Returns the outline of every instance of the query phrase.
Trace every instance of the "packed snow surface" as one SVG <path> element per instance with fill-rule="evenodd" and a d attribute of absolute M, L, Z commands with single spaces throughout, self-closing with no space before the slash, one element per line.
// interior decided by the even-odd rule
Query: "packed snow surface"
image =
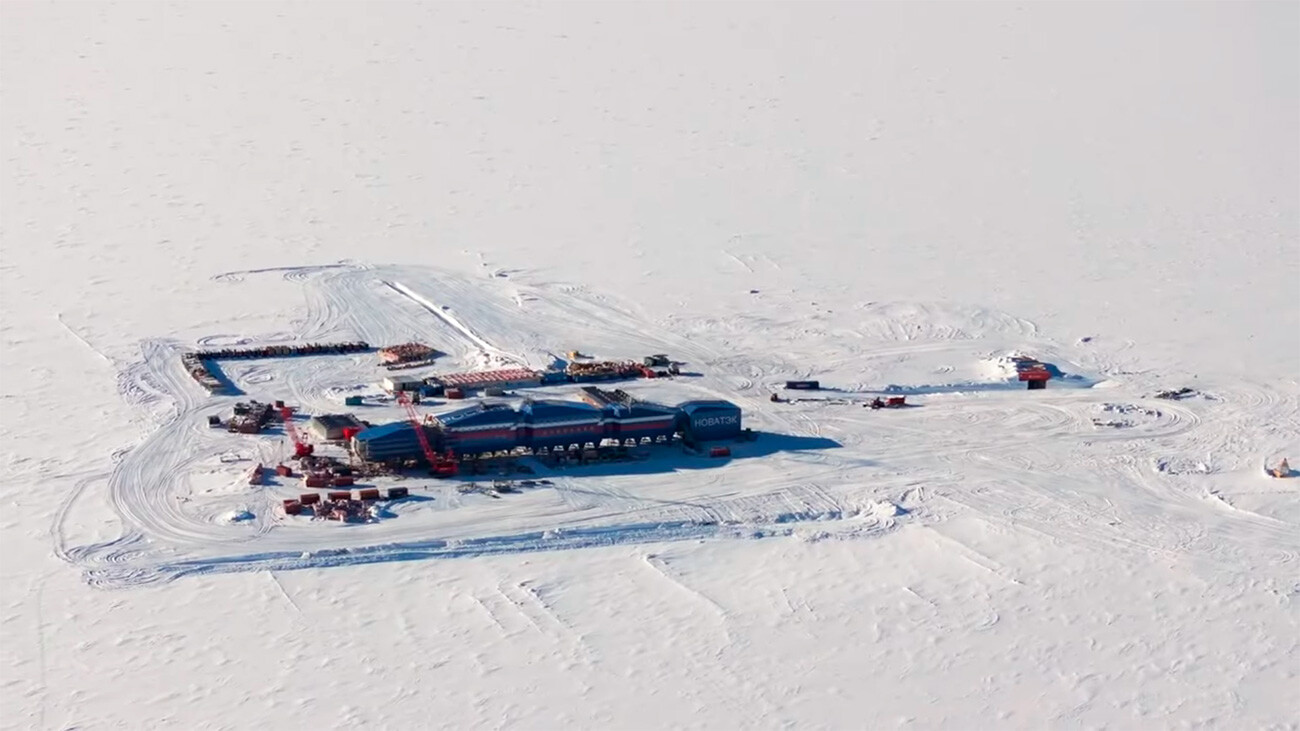
<path fill-rule="evenodd" d="M 0 5 L 0 227 L 2 508 L 0 726 L 7 728 L 613 728 L 1150 727 L 1295 728 L 1300 702 L 1300 479 L 1268 478 L 1261 467 L 1300 454 L 1300 203 L 1300 73 L 1294 57 L 1295 4 L 1101 5 L 657 5 L 35 4 Z M 210 396 L 180 366 L 184 350 L 347 340 L 427 343 L 444 355 L 403 375 L 562 363 L 571 350 L 618 360 L 665 352 L 682 363 L 682 376 L 619 384 L 647 401 L 733 400 L 756 435 L 720 460 L 672 446 L 644 446 L 629 463 L 534 469 L 505 491 L 489 477 L 379 477 L 364 484 L 411 489 L 352 524 L 285 515 L 281 502 L 304 491 L 294 478 L 249 485 L 250 469 L 286 458 L 285 434 L 236 435 L 206 424 L 242 399 L 285 400 L 306 413 L 352 412 L 375 424 L 400 418 L 374 353 L 221 362 L 237 394 Z M 1015 371 L 1022 356 L 1042 362 L 1054 375 L 1046 390 L 1027 390 Z M 573 384 L 534 389 L 545 398 L 577 398 Z M 794 379 L 819 379 L 822 391 L 784 390 Z M 430 415 L 455 407 L 438 399 L 418 407 Z M 866 408 L 891 395 L 906 407 Z"/>

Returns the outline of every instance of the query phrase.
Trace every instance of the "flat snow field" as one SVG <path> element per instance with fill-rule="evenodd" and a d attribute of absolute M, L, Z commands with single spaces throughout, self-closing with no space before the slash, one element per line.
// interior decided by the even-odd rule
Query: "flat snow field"
<path fill-rule="evenodd" d="M 1300 481 L 1267 478 L 1264 463 L 1300 453 L 1300 80 L 1297 3 L 787 4 L 23 3 L 0 4 L 0 628 L 0 728 L 1078 728 L 1300 729 Z M 302 491 L 294 479 L 247 485 L 249 467 L 284 457 L 284 435 L 237 436 L 206 425 L 241 399 L 283 399 L 311 413 L 343 411 L 346 395 L 366 395 L 367 406 L 346 409 L 378 424 L 404 415 L 376 386 L 385 373 L 373 353 L 225 362 L 222 370 L 242 395 L 209 396 L 180 367 L 185 349 L 360 339 L 379 345 L 421 339 L 444 354 L 416 375 L 516 364 L 545 368 L 573 350 L 616 359 L 665 352 L 684 363 L 682 377 L 620 384 L 645 400 L 731 399 L 758 436 L 720 460 L 658 445 L 629 463 L 535 469 L 532 485 L 494 497 L 482 479 L 379 478 L 365 484 L 411 488 L 368 524 L 343 524 L 284 515 L 280 502 Z M 1059 373 L 1044 391 L 1027 391 L 1015 378 L 1014 354 L 1038 357 Z M 825 391 L 784 391 L 786 379 L 820 379 Z M 909 408 L 870 410 L 871 398 L 900 395 Z M 572 384 L 534 394 L 576 399 Z"/>

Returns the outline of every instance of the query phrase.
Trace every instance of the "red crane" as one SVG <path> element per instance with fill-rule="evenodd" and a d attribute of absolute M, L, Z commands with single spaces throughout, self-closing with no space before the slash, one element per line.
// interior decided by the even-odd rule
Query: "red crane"
<path fill-rule="evenodd" d="M 420 416 L 414 405 L 405 391 L 397 391 L 396 396 L 399 403 L 404 407 L 430 468 L 431 473 L 438 476 L 449 476 L 457 474 L 457 464 L 450 449 L 445 456 L 441 456 L 436 453 L 429 442 Z"/>
<path fill-rule="evenodd" d="M 292 422 L 293 412 L 290 407 L 286 406 L 279 411 L 286 431 L 294 443 L 294 458 L 300 459 L 304 457 L 312 455 L 314 451 L 314 445 L 309 444 L 298 431 Z"/>

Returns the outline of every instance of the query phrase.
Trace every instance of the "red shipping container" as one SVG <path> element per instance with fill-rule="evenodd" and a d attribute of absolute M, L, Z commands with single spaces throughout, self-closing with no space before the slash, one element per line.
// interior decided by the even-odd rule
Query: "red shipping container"
<path fill-rule="evenodd" d="M 901 406 L 905 405 L 905 397 L 888 397 L 886 403 L 887 406 L 894 407 Z"/>
<path fill-rule="evenodd" d="M 351 491 L 332 491 L 328 493 L 328 499 L 332 501 L 347 501 L 351 500 Z"/>
<path fill-rule="evenodd" d="M 355 481 L 353 477 L 349 476 L 335 476 L 332 481 L 332 485 L 336 487 L 350 486 L 354 484 Z"/>
<path fill-rule="evenodd" d="M 374 501 L 380 499 L 380 491 L 376 488 L 367 488 L 359 491 L 359 499 L 363 501 Z"/>
<path fill-rule="evenodd" d="M 311 505 L 319 503 L 321 498 L 320 493 L 304 493 L 299 496 L 298 501 L 303 505 Z"/>
<path fill-rule="evenodd" d="M 284 509 L 287 515 L 297 515 L 301 513 L 302 509 L 302 505 L 296 500 L 290 499 L 286 499 L 284 502 Z"/>
<path fill-rule="evenodd" d="M 464 393 L 462 389 L 456 388 L 445 389 L 444 395 L 448 399 L 464 399 Z"/>
<path fill-rule="evenodd" d="M 304 485 L 309 488 L 324 488 L 329 486 L 329 480 L 325 475 L 315 474 L 310 474 L 305 477 L 304 481 Z"/>
<path fill-rule="evenodd" d="M 292 468 L 287 465 L 279 464 L 276 468 L 276 475 L 283 477 L 292 477 Z"/>

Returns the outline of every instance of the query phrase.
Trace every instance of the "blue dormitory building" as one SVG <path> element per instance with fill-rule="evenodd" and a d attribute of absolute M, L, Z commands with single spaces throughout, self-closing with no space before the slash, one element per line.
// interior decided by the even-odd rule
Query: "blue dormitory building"
<path fill-rule="evenodd" d="M 612 440 L 620 443 L 670 440 L 678 435 L 696 442 L 735 439 L 742 434 L 740 407 L 722 400 L 690 401 L 673 407 L 638 401 L 597 405 L 582 402 L 555 400 L 526 400 L 519 404 L 482 402 L 434 417 L 423 428 L 430 446 L 438 453 L 449 451 L 461 456 L 516 450 L 555 450 Z M 403 421 L 372 427 L 353 436 L 350 445 L 355 454 L 370 462 L 390 462 L 423 459 L 423 450 L 413 424 Z"/>

